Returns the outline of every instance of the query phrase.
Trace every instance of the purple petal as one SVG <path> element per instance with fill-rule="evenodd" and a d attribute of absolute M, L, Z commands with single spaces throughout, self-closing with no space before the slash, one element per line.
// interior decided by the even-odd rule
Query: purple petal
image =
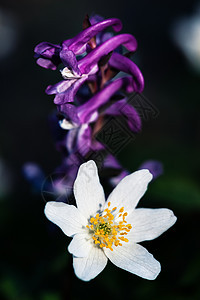
<path fill-rule="evenodd" d="M 103 165 L 104 168 L 106 169 L 106 168 L 119 170 L 120 173 L 117 175 L 110 178 L 109 180 L 112 185 L 112 186 L 116 186 L 123 178 L 129 174 L 128 171 L 124 170 L 117 160 L 113 155 L 109 154 L 108 154 L 105 159 Z"/>
<path fill-rule="evenodd" d="M 63 42 L 63 45 L 67 45 L 69 48 L 69 50 L 72 50 L 76 55 L 84 53 L 86 50 L 86 45 L 90 40 L 93 37 L 103 30 L 105 30 L 107 27 L 112 26 L 115 31 L 118 32 L 122 29 L 122 24 L 120 20 L 116 18 L 112 18 L 110 19 L 104 20 L 91 26 L 87 28 L 81 32 L 75 37 L 69 41 L 67 41 Z"/>
<path fill-rule="evenodd" d="M 130 129 L 134 132 L 137 132 L 141 130 L 141 119 L 139 115 L 135 109 L 130 105 L 127 103 L 125 99 L 124 99 L 115 103 L 105 110 L 104 114 L 115 116 L 121 116 L 125 117 L 126 120 Z"/>
<path fill-rule="evenodd" d="M 140 70 L 134 62 L 133 62 L 128 58 L 122 55 L 117 53 L 113 53 L 109 61 L 109 65 L 114 68 L 118 70 L 122 71 L 131 75 L 133 75 L 132 76 L 134 80 L 134 87 L 135 91 L 140 92 L 142 92 L 144 88 L 144 79 L 142 74 Z"/>
<path fill-rule="evenodd" d="M 70 130 L 67 136 L 66 144 L 68 151 L 72 153 L 74 151 L 75 151 L 83 156 L 83 157 L 92 150 L 94 150 L 93 147 L 96 150 L 100 150 L 99 149 L 99 142 L 97 146 L 95 143 L 92 147 L 92 131 L 91 127 L 87 124 L 83 124 L 83 125 L 76 129 Z M 101 149 L 102 149 L 102 145 L 100 148 Z"/>
<path fill-rule="evenodd" d="M 70 121 L 76 124 L 79 124 L 79 119 L 77 115 L 77 107 L 72 104 L 71 104 L 66 103 L 62 105 L 58 105 L 58 111 L 65 115 L 65 118 Z"/>
<path fill-rule="evenodd" d="M 51 58 L 58 53 L 61 48 L 59 45 L 52 44 L 47 42 L 43 42 L 39 44 L 35 47 L 34 52 L 38 55 L 42 55 L 46 58 Z"/>
<path fill-rule="evenodd" d="M 41 190 L 42 184 L 45 178 L 45 176 L 40 166 L 35 163 L 31 162 L 26 162 L 28 163 L 25 163 L 22 170 L 25 177 L 31 184 L 36 192 L 41 192 Z"/>
<path fill-rule="evenodd" d="M 64 46 L 63 47 L 60 53 L 60 57 L 64 65 L 67 66 L 67 67 L 72 69 L 73 73 L 76 75 L 82 75 L 79 69 L 77 60 L 75 55 L 72 51 L 68 50 L 68 47 Z"/>
<path fill-rule="evenodd" d="M 87 124 L 85 124 L 80 127 L 77 137 L 77 148 L 80 154 L 84 156 L 85 155 L 91 150 L 92 136 L 92 132 L 91 127 Z"/>
<path fill-rule="evenodd" d="M 155 179 L 161 175 L 163 174 L 163 166 L 161 162 L 154 160 L 150 160 L 143 162 L 143 163 L 139 168 L 139 170 L 144 169 L 148 169 L 153 176 L 153 179 Z"/>
<path fill-rule="evenodd" d="M 35 54 L 35 57 L 38 58 L 37 63 L 39 65 L 45 68 L 55 70 L 59 63 L 61 62 L 59 57 L 59 53 L 61 49 L 62 48 L 58 45 L 55 45 L 50 43 L 44 42 L 42 42 L 36 46 L 34 50 Z"/>
<path fill-rule="evenodd" d="M 76 129 L 69 130 L 68 135 L 67 133 L 66 143 L 66 147 L 70 154 L 71 153 L 72 153 L 73 150 L 77 148 L 76 145 L 76 141 L 79 130 L 79 128 L 74 128 Z"/>
<path fill-rule="evenodd" d="M 69 87 L 71 85 L 72 85 L 75 80 L 75 79 L 71 80 L 64 80 L 59 82 L 54 85 L 50 85 L 47 87 L 45 92 L 49 95 L 53 94 L 62 93 L 66 91 Z"/>
<path fill-rule="evenodd" d="M 24 174 L 27 180 L 31 180 L 29 181 L 36 179 L 36 178 L 40 178 L 42 182 L 43 179 L 44 181 L 44 174 L 40 167 L 35 163 L 32 162 L 28 162 L 24 164 L 23 169 Z"/>
<path fill-rule="evenodd" d="M 110 178 L 110 183 L 111 183 L 113 187 L 117 186 L 122 179 L 129 174 L 126 170 L 122 170 L 119 175 L 115 176 Z"/>
<path fill-rule="evenodd" d="M 100 32 L 96 35 L 96 44 L 99 45 L 99 44 L 104 42 L 110 38 L 113 37 L 113 33 L 109 32 L 102 31 Z M 102 16 L 98 15 L 93 15 L 95 16 L 90 17 L 90 23 L 93 25 L 104 20 L 104 18 Z"/>
<path fill-rule="evenodd" d="M 49 191 L 54 194 L 56 201 L 60 201 L 71 204 L 76 204 L 72 202 L 74 198 L 70 196 L 73 194 L 73 186 L 77 173 L 79 165 L 75 163 L 72 163 L 72 158 L 70 154 L 67 158 L 68 159 L 63 160 L 62 165 L 57 168 L 53 174 L 53 178 L 51 178 L 51 182 L 47 182 L 47 186 L 46 191 L 50 190 Z"/>
<path fill-rule="evenodd" d="M 103 144 L 96 140 L 94 140 L 93 139 L 91 148 L 94 152 L 95 151 L 105 150 L 105 146 Z"/>
<path fill-rule="evenodd" d="M 91 152 L 92 151 L 97 151 L 105 149 L 105 146 L 95 140 L 93 140 L 91 127 L 87 124 L 83 124 L 83 125 L 76 129 L 70 130 L 67 136 L 67 140 L 66 145 L 69 152 L 75 151 L 80 154 L 84 157 L 86 154 Z"/>
<path fill-rule="evenodd" d="M 105 159 L 104 162 L 104 167 L 107 168 L 121 169 L 121 166 L 117 160 L 113 155 L 109 154 L 108 154 Z"/>
<path fill-rule="evenodd" d="M 81 155 L 80 156 L 78 152 L 75 153 L 73 153 L 69 154 L 67 158 L 66 159 L 66 165 L 69 166 L 73 166 L 78 168 L 83 161 L 83 159 Z"/>
<path fill-rule="evenodd" d="M 100 16 L 102 15 L 95 14 L 93 15 L 91 15 L 89 19 L 91 24 L 93 25 L 100 22 L 104 20 L 104 17 Z"/>
<path fill-rule="evenodd" d="M 78 110 L 78 115 L 81 122 L 81 123 L 85 123 L 90 122 L 90 119 L 92 115 L 97 109 L 104 104 L 109 101 L 110 97 L 114 95 L 117 91 L 123 87 L 129 90 L 131 90 L 130 89 L 132 85 L 132 78 L 130 77 L 124 77 L 116 80 L 107 85 L 104 89 L 99 92 L 88 101 L 84 104 L 79 107 Z"/>
<path fill-rule="evenodd" d="M 51 60 L 42 58 L 38 58 L 36 62 L 38 65 L 42 67 L 47 69 L 56 70 L 57 67 Z"/>
<path fill-rule="evenodd" d="M 54 99 L 54 103 L 58 105 L 61 105 L 68 102 L 73 102 L 76 94 L 81 85 L 87 80 L 88 76 L 85 75 L 85 76 L 79 79 L 71 79 L 62 81 L 54 85 L 51 85 L 47 87 L 46 92 L 48 95 L 52 94 L 56 94 L 56 96 Z"/>
<path fill-rule="evenodd" d="M 99 39 L 99 41 L 97 41 L 98 46 L 100 43 L 103 43 L 109 39 L 113 37 L 113 34 L 109 32 L 104 32 L 106 33 L 102 33 Z"/>
<path fill-rule="evenodd" d="M 135 51 L 137 47 L 137 42 L 133 35 L 127 34 L 122 34 L 113 37 L 106 41 L 102 44 L 96 48 L 87 55 L 80 60 L 79 63 L 79 67 L 82 73 L 85 74 L 89 73 L 95 66 L 101 58 L 102 57 L 106 55 L 121 45 L 123 45 L 130 51 Z"/>

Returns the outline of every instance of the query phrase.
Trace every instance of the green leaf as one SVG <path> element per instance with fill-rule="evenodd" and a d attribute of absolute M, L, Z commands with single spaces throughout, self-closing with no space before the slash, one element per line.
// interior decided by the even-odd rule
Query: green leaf
<path fill-rule="evenodd" d="M 150 185 L 149 194 L 156 201 L 158 200 L 161 205 L 164 202 L 168 204 L 173 208 L 173 207 L 177 208 L 181 210 L 193 210 L 200 209 L 200 189 L 196 182 L 191 179 L 186 177 L 182 177 L 178 175 L 176 176 L 172 176 L 168 177 L 164 175 L 164 176 L 156 180 Z"/>
<path fill-rule="evenodd" d="M 61 300 L 60 296 L 56 293 L 50 292 L 46 292 L 41 296 L 41 300 Z"/>

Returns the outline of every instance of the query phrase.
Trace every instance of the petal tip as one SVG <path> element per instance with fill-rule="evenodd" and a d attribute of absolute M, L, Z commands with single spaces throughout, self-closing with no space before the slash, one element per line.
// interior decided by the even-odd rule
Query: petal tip
<path fill-rule="evenodd" d="M 174 215 L 173 211 L 168 209 L 170 217 L 171 222 L 171 226 L 172 226 L 176 223 L 177 219 L 178 218 Z"/>
<path fill-rule="evenodd" d="M 142 169 L 137 171 L 135 171 L 141 173 L 144 177 L 145 178 L 149 180 L 147 181 L 151 181 L 153 178 L 153 176 L 151 172 L 147 169 Z"/>
<path fill-rule="evenodd" d="M 150 280 L 155 280 L 157 278 L 161 271 L 161 265 L 157 260 L 157 266 L 155 272 L 156 273 L 153 273 L 151 278 L 146 278 Z"/>
<path fill-rule="evenodd" d="M 60 207 L 62 207 L 66 205 L 66 204 L 62 202 L 50 201 L 46 203 L 44 210 L 45 216 L 50 220 L 51 220 L 50 218 L 51 216 L 56 214 L 55 212 L 55 208 Z"/>
<path fill-rule="evenodd" d="M 52 202 L 47 202 L 44 209 L 44 213 L 48 220 L 49 219 L 50 221 L 50 216 L 52 213 Z"/>
<path fill-rule="evenodd" d="M 96 163 L 92 160 L 90 160 L 80 165 L 79 170 L 79 172 L 86 170 L 88 171 L 92 170 L 96 172 L 97 172 L 97 168 Z"/>

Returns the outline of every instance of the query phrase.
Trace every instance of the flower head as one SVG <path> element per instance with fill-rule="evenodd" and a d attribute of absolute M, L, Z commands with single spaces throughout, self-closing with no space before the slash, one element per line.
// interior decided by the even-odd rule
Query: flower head
<path fill-rule="evenodd" d="M 93 24 L 79 33 L 79 34 L 72 38 L 64 41 L 60 45 L 56 45 L 47 42 L 43 42 L 37 45 L 34 50 L 38 65 L 42 67 L 50 69 L 55 70 L 60 63 L 65 63 L 69 66 L 73 65 L 73 60 L 74 62 L 75 55 L 83 54 L 86 50 L 88 45 L 93 37 L 110 26 L 113 26 L 114 31 L 119 32 L 122 28 L 122 24 L 120 20 L 115 18 L 111 18 L 106 20 L 102 20 Z"/>
<path fill-rule="evenodd" d="M 59 82 L 54 85 L 49 85 L 46 90 L 46 93 L 50 95 L 52 94 L 56 94 L 54 101 L 55 104 L 59 105 L 70 102 L 74 102 L 74 98 L 78 90 L 87 80 L 90 81 L 92 76 L 99 71 L 99 63 L 102 58 L 109 54 L 121 45 L 122 45 L 128 50 L 134 52 L 137 48 L 137 42 L 135 38 L 130 34 L 121 34 L 111 38 L 98 46 L 78 61 L 75 54 L 70 51 L 70 54 L 64 47 L 62 51 L 64 57 L 62 61 L 65 67 L 61 72 L 61 74 L 64 80 Z M 125 62 L 131 65 L 131 67 L 126 67 L 133 76 L 135 80 L 141 81 L 143 78 L 140 71 L 138 67 L 134 64 L 135 67 L 132 66 L 132 63 L 129 59 Z M 117 69 L 120 65 L 120 70 L 124 68 L 124 64 L 122 63 L 117 65 Z M 141 86 L 141 84 L 134 83 L 135 87 Z"/>
<path fill-rule="evenodd" d="M 138 93 L 142 92 L 144 88 L 144 79 L 140 70 L 134 62 L 128 58 L 132 52 L 135 52 L 137 48 L 137 42 L 134 36 L 124 33 L 115 35 L 105 31 L 111 25 L 115 32 L 119 32 L 123 28 L 120 19 L 112 18 L 106 20 L 95 14 L 92 18 L 86 17 L 83 23 L 83 30 L 76 36 L 70 39 L 64 41 L 60 44 L 56 45 L 45 42 L 38 44 L 35 48 L 35 56 L 39 65 L 43 67 L 55 70 L 61 64 L 60 76 L 63 80 L 53 85 L 49 85 L 45 91 L 50 95 L 55 94 L 54 102 L 57 107 L 60 127 L 66 131 L 66 138 L 63 144 L 69 154 L 79 152 L 85 157 L 91 151 L 100 151 L 105 150 L 105 146 L 96 137 L 106 123 L 109 118 L 117 118 L 125 123 L 129 130 L 137 134 L 141 129 L 141 118 L 133 106 L 128 103 L 128 94 L 133 92 Z M 120 72 L 126 73 L 128 76 L 121 76 Z M 115 78 L 118 73 L 119 78 Z"/>
<path fill-rule="evenodd" d="M 141 128 L 141 119 L 134 107 L 127 103 L 127 99 L 124 95 L 120 95 L 121 100 L 114 102 L 109 101 L 111 97 L 114 97 L 122 88 L 127 91 L 133 88 L 133 82 L 131 77 L 124 77 L 116 79 L 106 86 L 92 97 L 88 101 L 81 105 L 77 106 L 73 104 L 67 103 L 59 106 L 60 113 L 66 118 L 60 120 L 60 126 L 67 130 L 74 129 L 69 132 L 67 139 L 67 148 L 70 153 L 76 144 L 78 150 L 84 149 L 87 153 L 91 150 L 99 150 L 104 149 L 104 146 L 95 139 L 95 130 L 99 131 L 103 126 L 107 118 L 112 116 L 117 117 L 123 117 L 128 128 L 136 134 Z M 92 129 L 93 124 L 97 125 Z"/>
<path fill-rule="evenodd" d="M 151 173 L 147 170 L 141 170 L 124 177 L 110 195 L 106 202 L 104 192 L 99 180 L 97 169 L 94 161 L 89 161 L 80 166 L 77 177 L 74 184 L 74 193 L 76 200 L 77 207 L 63 203 L 53 202 L 47 202 L 45 209 L 46 218 L 58 225 L 67 236 L 74 237 L 69 245 L 68 250 L 73 256 L 73 264 L 76 276 L 85 281 L 88 281 L 96 277 L 106 266 L 108 259 L 117 266 L 123 269 L 146 279 L 152 280 L 156 278 L 160 271 L 160 264 L 145 248 L 138 244 L 140 242 L 153 239 L 157 237 L 169 228 L 175 223 L 176 219 L 172 211 L 165 209 L 152 209 L 136 208 L 138 202 L 145 192 L 148 184 L 152 178 Z"/>

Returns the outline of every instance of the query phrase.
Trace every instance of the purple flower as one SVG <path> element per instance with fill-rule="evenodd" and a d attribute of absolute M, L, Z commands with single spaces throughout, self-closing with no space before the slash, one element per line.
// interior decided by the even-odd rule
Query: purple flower
<path fill-rule="evenodd" d="M 144 87 L 144 79 L 142 74 L 140 70 L 135 63 L 128 58 L 118 53 L 113 53 L 108 63 L 110 67 L 111 67 L 119 71 L 121 71 L 125 73 L 130 74 L 133 78 L 134 91 L 141 93 L 143 91 Z"/>
<path fill-rule="evenodd" d="M 120 164 L 114 156 L 110 154 L 108 154 L 104 151 L 93 151 L 88 154 L 88 157 L 84 157 L 80 152 L 73 153 L 68 156 L 63 162 L 61 166 L 56 169 L 57 174 L 68 174 L 63 177 L 57 178 L 57 182 L 60 182 L 60 185 L 67 187 L 67 190 L 70 191 L 70 187 L 72 189 L 79 167 L 82 163 L 87 161 L 88 159 L 93 158 L 98 166 L 101 175 L 104 180 L 108 181 L 112 186 L 116 186 L 120 180 L 128 174 L 129 174 Z"/>
<path fill-rule="evenodd" d="M 44 201 L 55 200 L 60 202 L 61 201 L 70 204 L 74 204 L 73 189 L 74 182 L 80 165 L 88 160 L 88 158 L 93 158 L 96 162 L 103 180 L 111 186 L 116 186 L 121 179 L 129 173 L 125 170 L 124 170 L 117 160 L 110 154 L 104 152 L 100 152 L 91 152 L 88 157 L 83 157 L 80 152 L 72 153 L 64 158 L 61 165 L 55 169 L 55 171 L 48 176 L 45 176 L 44 173 L 38 165 L 34 163 L 26 163 L 23 168 L 23 172 L 26 179 L 29 181 L 35 192 L 42 193 Z"/>
<path fill-rule="evenodd" d="M 135 92 L 140 93 L 144 90 L 144 79 L 140 70 L 137 66 L 128 56 L 137 49 L 137 40 L 130 34 L 119 34 L 114 36 L 113 33 L 104 31 L 111 25 L 115 32 L 119 32 L 122 28 L 121 20 L 114 18 L 105 20 L 101 17 L 96 15 L 90 18 L 86 16 L 84 23 L 84 30 L 74 37 L 64 41 L 58 45 L 45 42 L 36 46 L 35 51 L 37 62 L 40 66 L 54 70 L 61 64 L 61 75 L 63 80 L 53 85 L 49 85 L 45 92 L 50 95 L 55 94 L 54 103 L 56 104 L 58 112 L 58 117 L 51 122 L 52 128 L 56 138 L 56 147 L 63 155 L 63 160 L 61 166 L 57 168 L 53 186 L 47 182 L 47 187 L 58 195 L 58 200 L 66 198 L 66 202 L 71 191 L 79 166 L 86 161 L 91 159 L 97 162 L 100 157 L 100 167 L 101 175 L 105 180 L 109 180 L 112 185 L 116 185 L 128 172 L 124 169 L 112 155 L 107 153 L 104 145 L 95 138 L 103 128 L 109 118 L 119 118 L 123 120 L 129 130 L 135 133 L 141 130 L 141 120 L 136 110 L 127 101 L 127 94 Z M 158 172 L 149 164 L 150 171 L 156 176 Z M 114 77 L 120 72 L 126 73 L 128 76 L 120 77 L 120 73 L 117 79 Z"/>
<path fill-rule="evenodd" d="M 141 120 L 136 110 L 130 105 L 126 102 L 126 98 L 122 96 L 122 99 L 113 103 L 109 101 L 120 89 L 124 88 L 126 92 L 134 90 L 132 77 L 124 77 L 115 80 L 110 83 L 106 87 L 96 94 L 88 101 L 82 105 L 77 108 L 77 114 L 81 123 L 90 123 L 95 121 L 101 116 L 114 116 L 118 117 L 122 116 L 126 118 L 125 119 L 129 128 L 134 132 L 138 132 L 141 128 Z"/>
<path fill-rule="evenodd" d="M 134 132 L 138 132 L 141 128 L 141 120 L 138 114 L 134 108 L 126 102 L 125 97 L 121 96 L 123 98 L 121 100 L 114 103 L 110 102 L 110 98 L 114 96 L 117 92 L 123 88 L 126 92 L 135 90 L 134 89 L 133 81 L 132 77 L 122 77 L 124 78 L 119 78 L 109 84 L 103 89 L 97 93 L 85 103 L 77 107 L 72 104 L 68 103 L 59 106 L 59 110 L 66 117 L 59 123 L 63 129 L 72 130 L 68 133 L 67 140 L 67 148 L 70 152 L 74 149 L 75 145 L 82 153 L 86 153 L 90 150 L 97 150 L 104 149 L 104 146 L 94 139 L 95 135 L 90 125 L 92 122 L 98 124 L 98 128 L 97 131 L 101 129 L 104 124 L 104 117 L 109 116 L 114 116 L 118 117 L 123 116 L 129 128 Z"/>
<path fill-rule="evenodd" d="M 123 168 L 122 167 L 113 155 L 109 154 L 108 154 L 105 159 L 104 162 L 104 168 L 107 170 L 112 169 L 110 170 L 115 170 L 115 176 L 110 176 L 110 180 L 109 180 L 112 186 L 115 187 L 123 178 L 129 174 L 129 172 Z"/>
<path fill-rule="evenodd" d="M 71 39 L 66 40 L 60 45 L 52 44 L 47 42 L 43 42 L 37 45 L 34 50 L 38 65 L 42 66 L 42 67 L 50 69 L 55 70 L 60 63 L 64 63 L 67 66 L 71 65 L 71 60 L 74 60 L 75 55 L 83 54 L 86 50 L 87 43 L 96 35 L 100 32 L 106 29 L 107 27 L 112 26 L 116 33 L 122 29 L 122 24 L 120 20 L 115 18 L 110 19 L 104 20 L 89 27 L 82 31 L 78 35 Z"/>
<path fill-rule="evenodd" d="M 57 67 L 61 62 L 59 55 L 59 54 L 61 50 L 61 46 L 59 45 L 52 44 L 47 42 L 42 42 L 36 46 L 34 50 L 35 54 L 35 56 L 37 59 L 37 61 L 36 61 L 38 65 L 47 69 L 57 70 L 56 69 Z"/>
<path fill-rule="evenodd" d="M 34 191 L 39 192 L 41 191 L 41 186 L 45 178 L 45 176 L 41 168 L 35 163 L 31 162 L 27 162 L 23 167 L 22 170 L 23 174 L 27 180 L 31 183 L 34 190 Z"/>
<path fill-rule="evenodd" d="M 132 35 L 128 34 L 122 34 L 111 38 L 91 51 L 91 52 L 78 61 L 77 61 L 75 55 L 70 61 L 70 70 L 68 65 L 60 72 L 65 80 L 62 81 L 54 85 L 47 86 L 46 93 L 49 94 L 56 94 L 54 99 L 54 103 L 58 105 L 74 101 L 74 98 L 78 90 L 81 86 L 86 80 L 90 80 L 90 75 L 96 74 L 99 70 L 98 62 L 99 62 L 101 58 L 107 55 L 119 46 L 123 45 L 130 51 L 135 51 L 137 47 L 137 43 L 135 39 Z M 68 52 L 65 53 L 63 49 L 62 53 L 63 61 L 68 61 Z"/>

